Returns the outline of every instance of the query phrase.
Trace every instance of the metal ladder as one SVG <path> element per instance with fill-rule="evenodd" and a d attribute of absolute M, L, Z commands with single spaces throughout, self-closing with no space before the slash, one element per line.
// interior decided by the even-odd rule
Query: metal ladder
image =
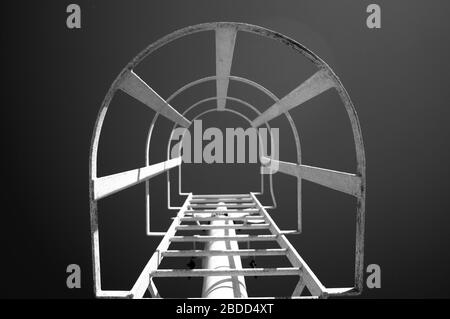
<path fill-rule="evenodd" d="M 150 276 L 148 290 L 152 297 L 160 297 L 152 278 L 163 277 L 195 277 L 218 276 L 299 276 L 298 282 L 290 298 L 299 298 L 306 286 L 313 297 L 320 297 L 325 289 L 318 280 L 295 249 L 288 240 L 285 235 L 278 227 L 253 193 L 247 194 L 205 195 L 189 195 L 181 209 L 173 220 L 172 224 L 153 255 L 150 264 L 152 268 L 147 272 Z M 158 267 L 164 258 L 177 257 L 207 257 L 210 256 L 286 256 L 292 267 L 276 268 L 209 269 L 162 269 Z M 196 242 L 226 241 L 245 242 L 249 243 L 259 241 L 276 241 L 280 248 L 272 249 L 245 249 L 213 250 L 198 250 L 195 246 Z M 203 231 L 213 229 L 256 230 L 270 230 L 270 235 L 260 235 L 238 234 L 230 236 L 212 236 L 199 234 L 186 236 L 177 235 L 177 231 Z M 193 242 L 193 250 L 168 250 L 170 244 L 176 242 Z M 215 225 L 205 224 L 216 220 L 229 221 L 224 225 Z M 194 222 L 194 225 L 183 225 L 187 222 Z"/>

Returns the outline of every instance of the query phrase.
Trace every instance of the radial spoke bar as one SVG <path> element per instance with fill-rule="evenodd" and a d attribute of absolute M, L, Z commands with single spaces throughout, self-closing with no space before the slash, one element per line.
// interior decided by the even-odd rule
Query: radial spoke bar
<path fill-rule="evenodd" d="M 223 229 L 230 229 L 249 230 L 254 230 L 267 229 L 269 226 L 269 224 L 258 224 L 250 226 L 236 224 L 230 225 L 183 225 L 177 226 L 176 230 L 183 230 L 187 231 L 200 230 Z"/>
<path fill-rule="evenodd" d="M 119 173 L 95 179 L 94 182 L 94 199 L 97 200 L 108 196 L 122 190 L 140 183 L 168 170 L 181 164 L 183 158 L 179 157 L 167 161 L 132 170 Z"/>
<path fill-rule="evenodd" d="M 354 174 L 321 168 L 299 164 L 273 160 L 271 160 L 273 166 L 278 166 L 278 171 L 290 175 L 310 181 L 335 190 L 339 191 L 358 197 L 361 195 L 361 178 Z"/>
<path fill-rule="evenodd" d="M 170 105 L 161 97 L 148 85 L 137 75 L 133 71 L 129 71 L 123 79 L 119 86 L 120 89 L 162 115 L 181 126 L 186 127 L 190 126 L 191 122 L 184 117 Z"/>
<path fill-rule="evenodd" d="M 215 32 L 216 52 L 216 64 L 217 86 L 217 101 L 218 109 L 221 110 L 225 109 L 226 100 L 229 83 L 229 77 L 231 69 L 236 36 L 237 31 L 235 27 L 227 26 L 217 28 Z"/>
<path fill-rule="evenodd" d="M 184 269 L 159 269 L 150 274 L 153 277 L 193 277 L 216 276 L 286 276 L 299 275 L 300 268 L 289 267 L 287 268 L 257 268 L 231 269 L 227 269 L 223 270 L 217 269 L 194 269 L 190 270 Z"/>
<path fill-rule="evenodd" d="M 286 249 L 241 249 L 237 250 L 219 250 L 215 251 L 193 250 L 170 250 L 160 253 L 164 257 L 195 257 L 218 256 L 282 256 L 286 254 Z"/>
<path fill-rule="evenodd" d="M 273 119 L 295 107 L 296 107 L 334 86 L 334 83 L 327 73 L 327 71 L 322 69 L 317 72 L 299 86 L 273 105 L 262 114 L 255 119 L 252 123 L 252 127 L 257 127 Z"/>
<path fill-rule="evenodd" d="M 176 242 L 200 242 L 219 241 L 223 240 L 232 241 L 248 242 L 255 241 L 273 241 L 277 240 L 278 235 L 247 235 L 225 236 L 207 236 L 196 235 L 192 236 L 173 236 L 169 241 Z"/>

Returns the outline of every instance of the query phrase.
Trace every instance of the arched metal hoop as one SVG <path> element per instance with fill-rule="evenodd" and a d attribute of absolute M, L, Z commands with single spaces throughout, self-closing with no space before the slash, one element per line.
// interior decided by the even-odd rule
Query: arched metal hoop
<path fill-rule="evenodd" d="M 260 84 L 248 79 L 236 76 L 229 76 L 226 78 L 239 82 L 244 83 L 259 90 L 270 98 L 275 102 L 279 102 L 279 98 L 272 92 Z M 169 103 L 175 98 L 188 89 L 200 84 L 210 81 L 217 81 L 218 76 L 209 76 L 191 82 L 185 85 L 170 95 L 166 101 Z M 145 181 L 146 191 L 146 219 L 147 235 L 152 236 L 164 236 L 165 232 L 152 232 L 150 225 L 150 190 L 149 181 Z M 301 147 L 300 140 L 297 128 L 288 110 L 284 114 L 291 128 L 295 140 L 297 159 L 297 163 L 301 165 Z M 301 214 L 302 210 L 301 197 L 301 179 L 297 179 L 297 206 L 298 222 L 296 231 L 289 230 L 285 232 L 292 234 L 301 233 Z M 153 117 L 147 136 L 145 153 L 146 165 L 150 165 L 150 158 L 149 160 L 151 141 L 152 135 L 156 122 L 159 117 L 159 113 L 156 113 Z M 167 171 L 167 203 L 169 209 L 180 209 L 181 207 L 171 205 L 171 192 L 170 171 Z M 272 174 L 269 174 L 269 185 L 273 206 L 267 206 L 267 208 L 277 208 L 276 199 L 273 189 L 273 181 Z M 247 107 L 253 110 L 257 115 L 261 115 L 257 108 L 246 102 L 241 100 L 229 97 L 224 98 L 234 100 Z M 184 116 L 192 109 L 205 102 L 213 100 L 217 100 L 217 97 L 202 100 L 195 103 L 185 110 L 182 114 Z M 178 191 L 179 195 L 189 195 L 181 191 L 181 164 L 178 169 Z M 264 174 L 261 174 L 261 194 L 264 194 Z M 167 151 L 167 159 L 169 159 L 169 145 Z M 266 126 L 270 129 L 270 127 L 266 121 Z M 172 132 L 176 125 L 174 124 Z"/>
<path fill-rule="evenodd" d="M 195 103 L 185 110 L 182 115 L 185 116 L 188 112 L 192 111 L 199 106 L 207 102 L 213 101 L 217 101 L 217 97 L 211 97 L 199 101 Z M 235 98 L 231 97 L 226 97 L 227 100 L 236 102 L 254 111 L 258 115 L 262 114 L 251 104 L 240 99 Z M 275 196 L 273 191 L 273 187 L 272 174 L 269 174 L 270 186 L 270 190 L 273 203 L 273 206 L 266 208 L 276 208 L 276 201 Z M 170 136 L 168 140 L 167 147 L 167 159 L 171 158 L 170 157 L 170 149 L 171 143 L 173 136 L 174 130 L 176 125 L 174 125 Z M 183 193 L 181 187 L 181 165 L 178 167 L 179 171 L 179 195 L 187 195 L 190 193 Z M 251 120 L 240 112 L 232 109 L 233 113 L 238 114 L 242 118 L 251 124 Z M 257 194 L 263 194 L 263 179 L 262 177 L 261 182 L 261 192 Z M 271 129 L 269 124 L 265 123 L 270 135 Z M 198 114 L 190 121 L 193 121 L 199 118 Z M 170 194 L 170 183 L 168 183 L 168 191 Z M 173 209 L 179 209 L 182 207 L 170 207 Z M 167 171 L 168 177 L 171 172 Z M 272 135 L 271 137 L 272 144 L 273 144 Z M 209 111 L 217 110 L 217 108 Z M 225 109 L 222 111 L 226 111 L 229 109 Z M 263 177 L 262 173 L 261 176 Z"/>
<path fill-rule="evenodd" d="M 95 294 L 99 297 L 134 297 L 141 294 L 143 283 L 152 284 L 145 269 L 134 286 L 130 291 L 101 291 L 97 200 L 135 184 L 135 182 L 128 183 L 126 187 L 116 186 L 111 189 L 106 182 L 118 176 L 97 177 L 97 152 L 102 126 L 110 103 L 116 91 L 120 89 L 135 97 L 142 92 L 130 91 L 130 84 L 137 85 L 148 90 L 145 94 L 151 94 L 151 98 L 160 106 L 160 112 L 172 112 L 165 115 L 187 125 L 186 119 L 180 118 L 178 113 L 172 109 L 163 109 L 164 101 L 132 71 L 145 57 L 164 45 L 182 37 L 199 32 L 223 29 L 253 33 L 269 38 L 284 44 L 304 56 L 317 66 L 319 71 L 253 121 L 252 125 L 256 127 L 286 112 L 292 108 L 330 88 L 335 88 L 339 95 L 346 109 L 351 125 L 354 139 L 357 165 L 355 174 L 351 174 L 291 163 L 276 161 L 280 166 L 280 172 L 296 176 L 300 179 L 306 179 L 352 195 L 357 197 L 356 227 L 355 272 L 355 284 L 353 288 L 324 289 L 321 296 L 349 294 L 357 294 L 362 291 L 364 266 L 363 262 L 366 184 L 365 177 L 365 157 L 361 130 L 355 109 L 343 85 L 328 65 L 312 52 L 297 42 L 281 34 L 262 27 L 240 23 L 221 22 L 217 23 L 206 23 L 188 27 L 174 32 L 153 43 L 145 49 L 123 69 L 111 86 L 104 99 L 97 118 L 92 139 L 89 167 L 90 181 L 90 207 L 94 281 Z M 227 93 L 222 90 L 228 85 L 223 85 L 224 77 L 222 73 L 217 82 L 222 82 L 218 91 L 218 97 L 221 102 Z M 177 161 L 162 163 L 164 171 L 180 164 Z M 275 159 L 265 159 L 271 163 L 275 163 Z M 225 107 L 222 101 L 218 108 Z"/>

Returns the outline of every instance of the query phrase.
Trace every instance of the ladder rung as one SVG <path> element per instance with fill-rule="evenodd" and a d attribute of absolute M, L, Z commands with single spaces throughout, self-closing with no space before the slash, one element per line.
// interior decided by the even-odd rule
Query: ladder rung
<path fill-rule="evenodd" d="M 292 267 L 287 268 L 255 268 L 233 269 L 194 269 L 190 270 L 184 269 L 160 269 L 156 270 L 149 275 L 152 277 L 193 277 L 216 276 L 291 276 L 300 274 L 300 268 Z"/>
<path fill-rule="evenodd" d="M 236 199 L 232 198 L 226 199 L 228 198 L 218 199 L 194 199 L 190 201 L 190 204 L 196 204 L 211 203 L 218 204 L 219 202 L 230 203 L 236 203 L 249 202 L 253 202 L 253 199 L 249 197 L 245 197 L 247 198 L 242 198 Z"/>
<path fill-rule="evenodd" d="M 175 228 L 178 230 L 182 230 L 186 231 L 195 230 L 201 230 L 222 229 L 227 229 L 248 230 L 257 230 L 270 228 L 268 223 L 263 224 L 245 225 L 241 224 L 215 225 L 180 225 Z"/>
<path fill-rule="evenodd" d="M 197 230 L 201 230 L 222 229 L 229 229 L 250 230 L 254 230 L 265 229 L 269 228 L 269 224 L 265 223 L 266 224 L 258 224 L 249 226 L 247 225 L 232 224 L 228 225 L 180 225 L 175 228 L 178 230 L 190 231 Z"/>
<path fill-rule="evenodd" d="M 248 194 L 208 194 L 204 195 L 193 195 L 192 198 L 195 199 L 200 199 L 221 198 L 237 198 L 248 197 L 252 197 Z"/>
<path fill-rule="evenodd" d="M 241 214 L 246 213 L 259 213 L 260 210 L 258 209 L 237 210 L 213 210 L 215 209 L 209 210 L 194 210 L 190 209 L 192 210 L 186 210 L 185 213 L 204 214 L 211 214 L 216 213 L 225 214 L 223 213 L 229 214 L 233 214 L 237 213 Z"/>
<path fill-rule="evenodd" d="M 246 216 L 240 217 L 226 216 L 206 217 L 197 216 L 193 217 L 180 217 L 180 221 L 184 222 L 189 221 L 203 221 L 207 222 L 210 221 L 216 221 L 221 220 L 226 221 L 230 220 L 235 221 L 243 221 L 243 222 L 251 220 L 260 220 L 265 221 L 264 217 L 261 215 L 248 215 Z"/>
<path fill-rule="evenodd" d="M 276 235 L 246 235 L 224 236 L 209 236 L 195 235 L 193 236 L 174 236 L 169 239 L 172 242 L 198 242 L 221 241 L 238 241 L 242 242 L 253 241 L 276 241 L 279 237 Z"/>
<path fill-rule="evenodd" d="M 170 250 L 161 252 L 161 257 L 195 257 L 218 256 L 281 256 L 286 255 L 287 249 L 284 248 L 280 249 L 250 249 L 228 250 L 211 250 L 207 251 L 203 250 Z"/>
<path fill-rule="evenodd" d="M 235 208 L 249 208 L 254 207 L 257 205 L 254 203 L 244 203 L 242 204 L 234 204 L 230 205 L 226 204 L 225 205 L 217 204 L 189 204 L 189 207 L 194 208 L 199 208 L 203 209 L 208 208 L 212 209 L 220 207 Z M 225 211 L 220 211 L 223 212 Z"/>

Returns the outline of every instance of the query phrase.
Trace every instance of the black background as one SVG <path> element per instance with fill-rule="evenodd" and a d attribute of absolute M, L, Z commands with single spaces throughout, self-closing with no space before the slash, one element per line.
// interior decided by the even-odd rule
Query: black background
<path fill-rule="evenodd" d="M 448 297 L 450 260 L 448 187 L 449 167 L 448 126 L 449 26 L 449 5 L 444 1 L 376 1 L 382 7 L 382 29 L 370 30 L 365 26 L 367 1 L 78 1 L 82 10 L 82 30 L 70 30 L 65 26 L 67 1 L 46 1 L 9 4 L 2 7 L 3 106 L 2 111 L 3 182 L 2 207 L 1 296 L 7 298 L 93 298 L 89 221 L 88 160 L 92 131 L 101 102 L 111 83 L 123 67 L 141 50 L 160 37 L 185 26 L 212 21 L 235 21 L 256 24 L 281 32 L 304 44 L 327 62 L 339 76 L 354 102 L 362 127 L 367 159 L 367 187 L 366 264 L 380 264 L 382 272 L 382 289 L 364 290 L 363 297 L 374 298 Z M 317 275 L 328 287 L 352 284 L 354 237 L 354 199 L 305 182 L 303 195 L 304 233 L 292 241 Z M 144 191 L 141 185 L 101 202 L 100 211 L 103 284 L 106 289 L 129 289 L 158 243 L 158 239 L 145 237 Z M 301 136 L 303 161 L 307 164 L 352 172 L 354 168 L 354 151 L 349 127 L 342 104 L 333 93 L 328 92 L 292 112 Z M 313 73 L 306 61 L 286 48 L 263 39 L 238 34 L 232 73 L 257 81 L 282 97 Z M 113 100 L 99 151 L 99 175 L 105 175 L 144 165 L 145 134 L 153 112 L 122 94 Z M 205 33 L 184 39 L 157 52 L 142 63 L 137 71 L 163 98 L 188 82 L 214 73 L 214 35 Z M 186 167 L 183 188 L 197 192 L 258 190 L 258 179 L 253 167 Z M 295 221 L 295 179 L 276 175 L 274 179 L 279 208 L 272 213 L 282 228 L 290 228 Z M 151 181 L 155 230 L 165 230 L 169 222 L 166 208 L 165 179 L 163 175 Z M 249 279 L 249 292 L 256 295 L 281 294 L 294 287 L 293 281 Z M 289 161 L 294 161 L 294 145 L 282 117 L 271 122 L 273 127 L 280 127 L 280 158 Z M 151 156 L 152 163 L 161 161 L 171 122 L 161 119 Z M 230 94 L 253 102 L 261 111 L 270 106 L 270 101 L 243 86 L 231 85 Z M 214 86 L 206 85 L 172 103 L 181 110 L 197 100 L 214 95 Z M 66 288 L 66 266 L 74 262 L 82 268 L 82 289 Z M 246 126 L 234 116 L 206 117 L 204 122 L 221 127 Z M 190 291 L 187 280 L 164 286 L 166 291 L 176 287 L 175 297 Z M 265 203 L 270 205 L 270 197 L 262 197 Z"/>

